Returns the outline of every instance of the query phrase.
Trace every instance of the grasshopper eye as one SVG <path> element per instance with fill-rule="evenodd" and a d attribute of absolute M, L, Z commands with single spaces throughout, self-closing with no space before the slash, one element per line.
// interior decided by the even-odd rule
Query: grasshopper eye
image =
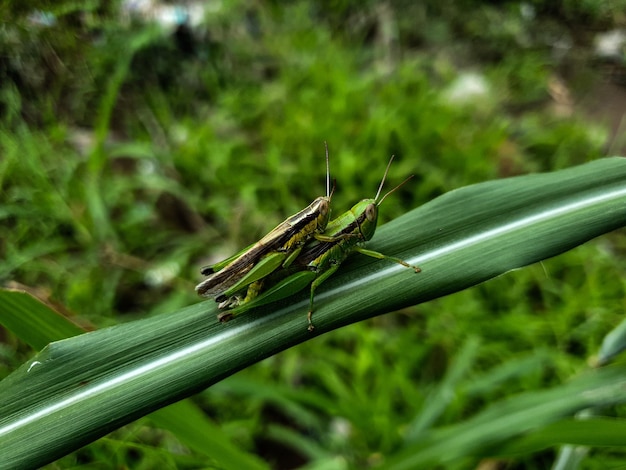
<path fill-rule="evenodd" d="M 377 219 L 377 206 L 374 204 L 368 204 L 370 205 L 366 206 L 365 213 L 367 220 L 371 222 L 375 222 Z"/>

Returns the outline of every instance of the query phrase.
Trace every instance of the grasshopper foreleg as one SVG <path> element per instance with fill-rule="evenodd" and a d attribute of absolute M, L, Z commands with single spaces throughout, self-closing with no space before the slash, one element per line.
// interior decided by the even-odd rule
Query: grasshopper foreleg
<path fill-rule="evenodd" d="M 325 271 L 321 274 L 311 283 L 310 294 L 310 300 L 309 309 L 307 317 L 308 323 L 308 330 L 313 332 L 314 326 L 312 320 L 314 300 L 314 296 L 316 288 L 339 269 L 341 263 L 333 263 L 329 269 Z"/>

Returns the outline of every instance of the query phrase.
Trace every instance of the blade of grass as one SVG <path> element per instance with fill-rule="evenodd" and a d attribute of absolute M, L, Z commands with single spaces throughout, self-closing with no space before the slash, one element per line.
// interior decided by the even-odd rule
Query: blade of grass
<path fill-rule="evenodd" d="M 441 465 L 469 455 L 509 455 L 517 449 L 537 449 L 564 442 L 582 443 L 586 442 L 598 445 L 615 445 L 618 439 L 605 433 L 585 436 L 574 431 L 567 432 L 559 422 L 566 416 L 572 415 L 577 411 L 591 406 L 616 404 L 626 402 L 626 366 L 621 365 L 588 372 L 567 384 L 548 390 L 521 394 L 493 405 L 479 414 L 460 424 L 425 433 L 420 441 L 407 447 L 399 454 L 385 464 L 385 468 L 396 469 L 430 468 L 436 464 Z M 623 424 L 616 421 L 613 430 L 623 429 Z M 547 432 L 551 429 L 562 434 L 550 436 Z M 587 432 L 596 426 L 590 423 Z M 515 444 L 515 438 L 522 438 Z"/>
<path fill-rule="evenodd" d="M 2 304 L 0 310 L 0 323 L 33 348 L 39 350 L 51 342 L 82 334 L 86 331 L 75 324 L 28 293 L 19 290 L 2 291 L 10 294 L 2 295 Z"/>
<path fill-rule="evenodd" d="M 626 445 L 624 437 L 626 433 L 626 420 L 613 418 L 593 417 L 584 420 L 570 419 L 561 420 L 543 427 L 508 446 L 504 447 L 498 451 L 498 455 L 519 455 L 525 453 L 535 452 L 562 444 L 567 444 L 583 446 L 605 446 L 622 447 Z"/>
<path fill-rule="evenodd" d="M 208 456 L 219 464 L 219 468 L 230 469 L 264 469 L 269 468 L 261 459 L 240 449 L 190 400 L 183 400 L 152 413 L 149 417 L 156 425 L 170 431 L 186 445 L 200 454 Z"/>
<path fill-rule="evenodd" d="M 249 468 L 254 469 L 267 468 L 261 460 L 239 449 L 190 401 L 183 400 L 150 414 L 150 418 L 156 425 L 173 433 L 182 442 L 199 453 L 213 458 L 222 468 L 229 469 Z M 1 291 L 2 307 L 0 311 L 0 322 L 35 349 L 42 348 L 49 343 L 85 333 L 84 330 L 28 293 L 17 289 Z"/>

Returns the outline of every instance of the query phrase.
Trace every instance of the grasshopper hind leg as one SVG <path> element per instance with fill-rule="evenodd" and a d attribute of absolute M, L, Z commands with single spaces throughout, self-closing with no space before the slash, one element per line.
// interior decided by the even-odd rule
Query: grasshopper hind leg
<path fill-rule="evenodd" d="M 217 315 L 218 321 L 224 323 L 230 320 L 238 313 L 242 313 L 242 310 L 233 313 L 232 309 L 244 306 L 253 300 L 258 297 L 263 288 L 263 280 L 258 280 L 248 286 L 245 292 L 245 296 L 238 294 L 228 297 L 224 295 L 219 296 L 215 299 L 218 304 L 218 308 L 221 310 L 226 310 Z"/>

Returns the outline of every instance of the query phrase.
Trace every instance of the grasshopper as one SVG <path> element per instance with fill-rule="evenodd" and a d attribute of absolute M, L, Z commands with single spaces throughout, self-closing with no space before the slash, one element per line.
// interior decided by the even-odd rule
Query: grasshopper
<path fill-rule="evenodd" d="M 410 265 L 406 261 L 363 248 L 363 244 L 371 239 L 375 233 L 378 216 L 378 208 L 385 198 L 409 180 L 412 176 L 379 199 L 385 180 L 394 157 L 392 155 L 375 197 L 371 199 L 365 199 L 357 203 L 349 210 L 327 224 L 323 240 L 310 241 L 288 269 L 277 270 L 269 276 L 252 283 L 244 296 L 231 304 L 237 307 L 233 310 L 225 312 L 217 317 L 222 321 L 227 321 L 235 315 L 255 307 L 282 299 L 299 291 L 310 285 L 309 311 L 307 316 L 309 332 L 314 329 L 312 321 L 315 289 L 338 270 L 342 262 L 352 253 L 357 252 L 378 259 L 385 259 L 413 269 L 417 273 L 421 271 L 419 267 Z"/>
<path fill-rule="evenodd" d="M 330 218 L 330 202 L 331 198 L 328 147 L 325 141 L 327 174 L 326 178 L 326 196 L 317 197 L 309 206 L 285 220 L 257 242 L 231 257 L 215 265 L 203 267 L 200 273 L 208 277 L 196 286 L 196 292 L 203 297 L 213 296 L 221 308 L 226 307 L 231 303 L 229 299 L 234 293 L 261 279 L 281 266 L 288 267 L 298 255 L 307 241 L 314 237 L 325 239 L 321 234 L 325 229 Z"/>

